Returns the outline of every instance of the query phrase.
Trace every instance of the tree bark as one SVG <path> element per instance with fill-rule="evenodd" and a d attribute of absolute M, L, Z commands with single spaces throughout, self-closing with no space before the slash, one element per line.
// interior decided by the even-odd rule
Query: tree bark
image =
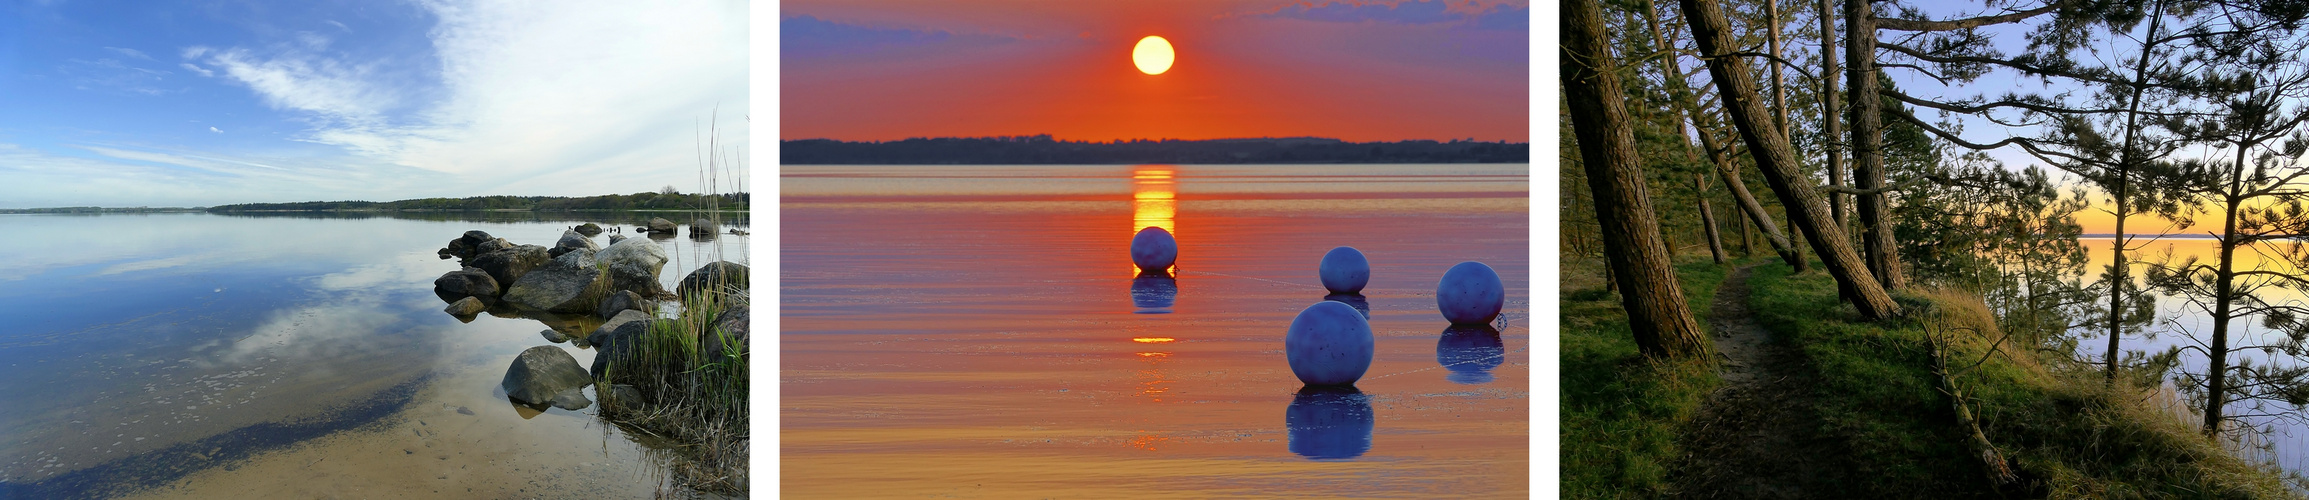
<path fill-rule="evenodd" d="M 2105 363 L 2105 383 L 2113 387 L 2117 381 L 2124 321 L 2124 288 L 2130 281 L 2126 252 L 2127 240 L 2125 225 L 2129 212 L 2131 166 L 2135 158 L 2140 103 L 2147 76 L 2148 63 L 2155 51 L 2154 41 L 2143 47 L 2136 65 L 2133 81 L 2129 83 L 2131 93 L 2128 97 L 2124 149 L 2120 153 L 2114 190 L 2115 200 L 2109 316 L 2109 335 Z M 2158 40 L 2161 26 L 2163 2 L 2159 1 L 2154 9 L 2146 40 Z"/>
<path fill-rule="evenodd" d="M 1710 160 L 1747 221 L 1755 227 L 1761 227 L 1774 251 L 1795 270 L 1801 272 L 1808 268 L 1794 239 L 1783 235 L 1770 215 L 1741 181 L 1737 164 L 1732 161 L 1728 149 L 1719 143 L 1713 132 L 1722 128 L 1709 114 L 1702 110 L 1695 92 L 1686 84 L 1674 53 L 1678 53 L 1658 19 L 1657 6 L 1646 0 L 1644 17 L 1655 36 L 1656 49 L 1669 56 L 1657 58 L 1667 88 L 1677 107 L 1690 121 L 1704 150 L 1708 152 Z M 1742 224 L 1742 256 L 1752 255 L 1750 225 Z"/>
<path fill-rule="evenodd" d="M 1874 59 L 1876 39 L 1871 0 L 1846 0 L 1849 77 L 1854 108 L 1852 135 L 1854 182 L 1862 190 L 1878 189 L 1885 184 L 1884 160 L 1882 148 L 1881 102 Z M 1868 269 L 1886 290 L 1904 287 L 1905 281 L 1891 230 L 1887 194 L 1878 192 L 1856 196 Z"/>
<path fill-rule="evenodd" d="M 1750 148 L 1751 155 L 1788 211 L 1792 226 L 1804 227 L 1803 236 L 1822 258 L 1831 275 L 1854 291 L 1853 303 L 1862 315 L 1872 320 L 1889 318 L 1899 313 L 1899 308 L 1851 247 L 1844 232 L 1828 222 L 1827 207 L 1809 177 L 1802 175 L 1788 139 L 1770 124 L 1771 115 L 1758 100 L 1756 87 L 1745 59 L 1727 55 L 1736 50 L 1728 33 L 1729 22 L 1714 0 L 1680 0 L 1685 16 L 1724 101 L 1726 111 Z"/>
<path fill-rule="evenodd" d="M 1717 226 L 1707 194 L 1706 178 L 1705 174 L 1695 174 L 1695 190 L 1697 194 L 1698 206 L 1711 255 L 1715 264 L 1721 265 L 1726 263 L 1726 257 Z"/>
<path fill-rule="evenodd" d="M 1835 25 L 1830 0 L 1818 0 L 1821 35 L 1821 48 L 1823 67 L 1821 74 L 1822 90 L 1819 98 L 1823 108 L 1824 144 L 1827 169 L 1831 185 L 1846 185 L 1842 149 L 1838 143 L 1842 133 L 1837 77 L 1839 73 L 1836 49 Z M 1839 227 L 1846 227 L 1847 217 L 1842 193 L 1829 192 L 1828 197 L 1832 218 Z"/>
<path fill-rule="evenodd" d="M 1652 358 L 1711 355 L 1713 349 L 1693 318 L 1673 271 L 1668 250 L 1664 246 L 1637 157 L 1623 89 L 1606 38 L 1600 6 L 1593 0 L 1574 0 L 1563 3 L 1561 76 L 1564 92 L 1602 228 L 1608 263 L 1620 284 L 1622 301 L 1640 351 Z"/>

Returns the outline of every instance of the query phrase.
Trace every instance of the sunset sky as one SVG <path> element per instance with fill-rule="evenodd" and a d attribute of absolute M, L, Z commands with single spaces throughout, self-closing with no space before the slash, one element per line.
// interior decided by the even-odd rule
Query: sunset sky
<path fill-rule="evenodd" d="M 781 138 L 786 139 L 896 140 L 912 137 L 968 137 L 1049 134 L 1064 140 L 1188 139 L 1314 136 L 1366 142 L 1420 139 L 1528 142 L 1528 1 L 1445 0 L 1344 2 L 1334 0 L 1094 1 L 801 0 L 781 4 Z M 1158 76 L 1141 73 L 1131 62 L 1132 46 L 1148 34 L 1165 37 L 1178 50 L 1174 67 Z"/>
<path fill-rule="evenodd" d="M 719 111 L 723 139 L 743 145 L 748 124 L 749 18 L 744 0 L 684 0 L 671 2 L 434 0 L 416 1 L 147 2 L 85 0 L 0 3 L 0 150 L 0 208 L 75 206 L 202 206 L 233 203 L 506 195 L 592 195 L 652 191 L 667 185 L 697 192 L 697 131 Z"/>

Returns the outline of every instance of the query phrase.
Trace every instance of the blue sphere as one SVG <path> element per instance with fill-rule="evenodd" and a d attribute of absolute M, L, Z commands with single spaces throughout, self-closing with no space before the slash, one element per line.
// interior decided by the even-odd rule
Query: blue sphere
<path fill-rule="evenodd" d="M 1485 324 L 1495 319 L 1504 306 L 1504 287 L 1498 274 L 1490 267 L 1479 262 L 1461 262 L 1448 270 L 1440 281 L 1436 294 L 1439 310 L 1452 324 Z"/>
<path fill-rule="evenodd" d="M 1305 309 L 1294 319 L 1284 339 L 1287 361 L 1295 375 L 1305 384 L 1318 386 L 1351 385 L 1366 373 L 1375 355 L 1375 337 L 1365 317 L 1348 304 L 1332 301 L 1322 301 Z"/>
<path fill-rule="evenodd" d="M 1370 276 L 1370 266 L 1364 255 L 1357 249 L 1341 245 L 1329 251 L 1322 259 L 1319 266 L 1320 281 L 1327 290 L 1334 293 L 1351 294 L 1359 293 L 1368 283 Z"/>
<path fill-rule="evenodd" d="M 1178 246 L 1176 241 L 1168 231 L 1156 226 L 1150 226 L 1136 233 L 1131 244 L 1131 254 L 1133 262 L 1144 272 L 1161 272 L 1167 270 L 1174 264 L 1178 256 Z"/>

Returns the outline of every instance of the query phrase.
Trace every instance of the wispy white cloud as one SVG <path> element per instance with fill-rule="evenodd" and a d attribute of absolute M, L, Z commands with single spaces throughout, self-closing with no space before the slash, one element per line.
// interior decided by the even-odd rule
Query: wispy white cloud
<path fill-rule="evenodd" d="M 625 192 L 694 178 L 697 132 L 718 107 L 724 142 L 742 142 L 747 135 L 747 3 L 738 1 L 683 2 L 667 5 L 598 0 L 572 2 L 429 0 L 419 3 L 439 20 L 430 31 L 439 87 L 411 90 L 391 61 L 363 60 L 330 49 L 326 36 L 298 32 L 296 43 L 262 48 L 193 46 L 182 55 L 249 89 L 274 108 L 309 115 L 309 128 L 294 139 L 339 147 L 355 156 L 381 163 L 448 174 L 457 181 L 419 193 L 394 193 L 372 197 L 504 194 L 593 194 Z"/>
<path fill-rule="evenodd" d="M 207 128 L 212 132 L 221 134 L 223 131 L 213 126 Z"/>
<path fill-rule="evenodd" d="M 193 47 L 185 51 L 188 57 L 202 58 L 207 65 L 216 68 L 227 78 L 247 87 L 276 109 L 310 112 L 334 121 L 361 124 L 374 123 L 383 112 L 398 100 L 398 96 L 391 88 L 373 83 L 370 78 L 374 66 L 348 62 L 303 51 L 292 51 L 272 57 L 259 56 L 247 48 L 216 49 L 205 47 Z"/>
<path fill-rule="evenodd" d="M 214 72 L 189 63 L 181 63 L 179 66 L 183 68 L 205 77 L 214 77 Z"/>
<path fill-rule="evenodd" d="M 105 49 L 131 57 L 149 61 L 155 61 L 152 57 L 141 51 L 131 48 L 111 47 L 107 46 Z"/>

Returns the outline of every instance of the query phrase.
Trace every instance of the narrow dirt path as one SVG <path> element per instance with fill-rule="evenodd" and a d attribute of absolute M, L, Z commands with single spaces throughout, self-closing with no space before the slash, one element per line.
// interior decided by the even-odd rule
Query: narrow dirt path
<path fill-rule="evenodd" d="M 1709 320 L 1722 363 L 1719 372 L 1724 384 L 1704 401 L 1682 440 L 1687 455 L 1675 470 L 1679 498 L 1775 499 L 1828 497 L 1841 490 L 1842 470 L 1831 462 L 1834 451 L 1819 437 L 1819 422 L 1811 407 L 1812 388 L 1799 354 L 1783 343 L 1774 342 L 1773 333 L 1757 324 L 1748 309 L 1752 265 L 1735 270 L 1717 289 Z"/>

